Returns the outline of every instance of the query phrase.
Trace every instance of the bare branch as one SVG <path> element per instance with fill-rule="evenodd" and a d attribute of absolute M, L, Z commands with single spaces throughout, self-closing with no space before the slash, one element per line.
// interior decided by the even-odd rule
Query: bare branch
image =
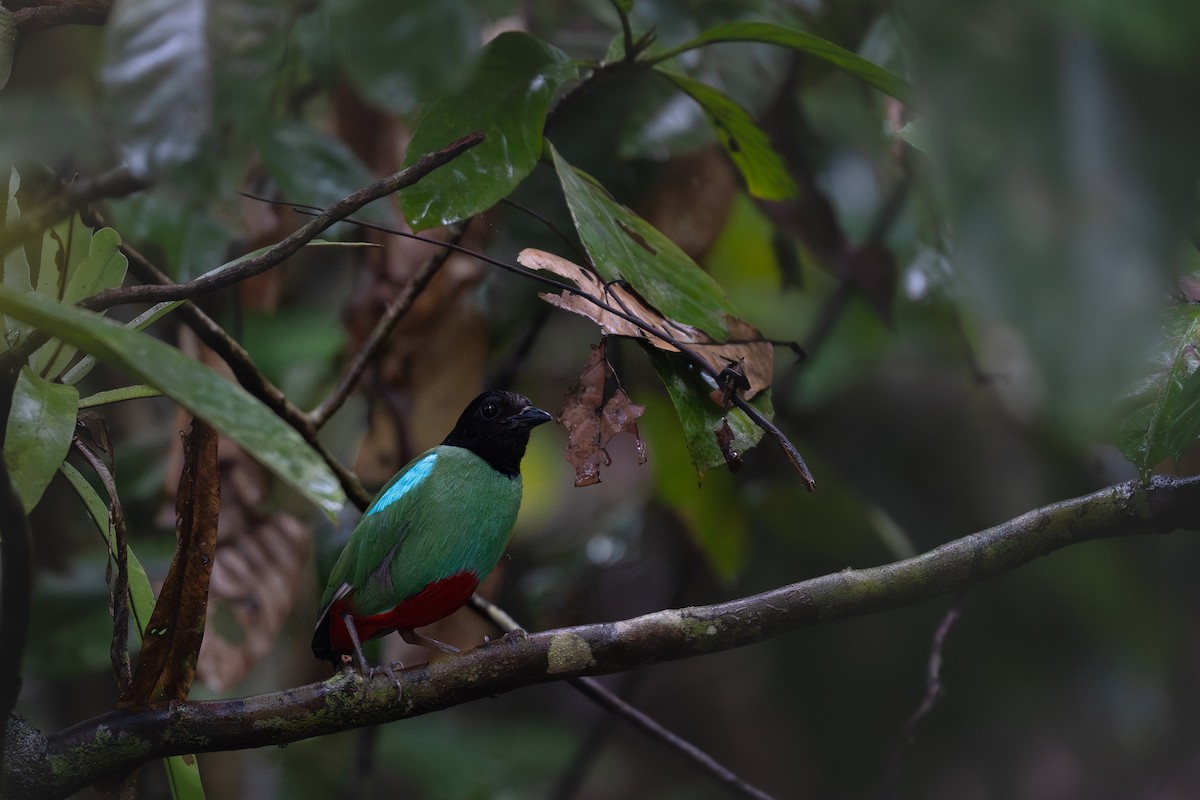
<path fill-rule="evenodd" d="M 123 165 L 90 179 L 80 179 L 72 182 L 50 200 L 26 213 L 17 222 L 0 230 L 0 256 L 5 255 L 17 246 L 36 236 L 41 236 L 42 232 L 89 203 L 106 198 L 120 198 L 146 188 L 146 183 L 132 175 Z"/>
<path fill-rule="evenodd" d="M 102 25 L 106 22 L 114 0 L 40 0 L 42 2 L 13 11 L 13 20 L 22 38 L 35 30 L 64 25 Z"/>
<path fill-rule="evenodd" d="M 307 417 L 315 428 L 321 428 L 343 404 L 357 384 L 368 364 L 378 356 L 391 332 L 411 307 L 418 296 L 426 287 L 453 252 L 450 248 L 443 248 L 418 269 L 406 287 L 391 300 L 363 347 L 359 350 L 336 387 Z M 451 233 L 450 241 L 456 244 L 460 241 L 465 231 L 465 226 L 460 226 Z"/>
<path fill-rule="evenodd" d="M 425 154 L 410 166 L 348 195 L 268 250 L 225 271 L 208 274 L 189 282 L 167 286 L 143 285 L 106 290 L 81 302 L 84 307 L 99 311 L 123 303 L 146 302 L 150 303 L 193 298 L 220 289 L 259 274 L 279 264 L 331 226 L 349 216 L 369 203 L 412 185 L 425 176 L 483 141 L 484 133 L 477 132 L 462 138 L 439 150 Z"/>
<path fill-rule="evenodd" d="M 962 614 L 956 603 L 946 612 L 933 635 L 926 671 L 926 691 L 920 703 L 903 727 L 900 738 L 889 760 L 885 774 L 882 796 L 887 800 L 897 797 L 903 756 L 905 751 L 912 742 L 916 728 L 933 709 L 944 692 L 944 687 L 941 678 L 945 640 L 950 630 Z"/>
<path fill-rule="evenodd" d="M 242 699 L 158 704 L 139 711 L 117 710 L 91 719 L 47 738 L 48 766 L 28 758 L 7 768 L 23 774 L 3 776 L 8 786 L 29 786 L 28 775 L 48 775 L 38 789 L 41 797 L 63 797 L 111 773 L 159 756 L 275 745 L 424 714 L 534 684 L 605 673 L 752 644 L 800 628 L 908 605 L 973 585 L 1069 545 L 1107 537 L 1157 534 L 1196 527 L 1195 509 L 1200 501 L 1200 478 L 1156 478 L 1148 484 L 1129 482 L 1037 509 L 995 527 L 955 540 L 914 558 L 863 570 L 845 570 L 717 605 L 662 611 L 619 622 L 590 625 L 498 640 L 449 659 L 403 671 L 404 692 L 398 701 L 394 686 L 384 677 L 368 680 L 349 670 L 324 682 Z"/>

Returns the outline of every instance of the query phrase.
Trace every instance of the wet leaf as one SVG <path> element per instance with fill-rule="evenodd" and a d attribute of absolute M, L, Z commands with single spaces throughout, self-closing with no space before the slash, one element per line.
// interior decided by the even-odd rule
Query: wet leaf
<path fill-rule="evenodd" d="M 592 347 L 592 352 L 577 381 L 569 391 L 563 408 L 558 415 L 558 421 L 568 430 L 568 443 L 565 450 L 567 459 L 576 469 L 575 485 L 579 487 L 600 483 L 600 467 L 611 465 L 611 459 L 606 449 L 610 441 L 619 433 L 630 433 L 638 439 L 638 464 L 646 462 L 646 445 L 637 432 L 636 420 L 644 413 L 644 407 L 633 403 L 620 386 L 606 355 L 606 340 L 602 339 L 600 343 Z"/>
<path fill-rule="evenodd" d="M 485 47 L 465 87 L 439 99 L 423 117 L 407 149 L 406 166 L 422 155 L 475 131 L 483 131 L 486 137 L 482 143 L 401 193 L 401 205 L 413 229 L 420 230 L 459 221 L 487 209 L 506 196 L 533 170 L 543 152 L 543 129 L 550 100 L 562 83 L 577 76 L 577 67 L 563 52 L 525 33 L 507 32 L 497 37 Z"/>
<path fill-rule="evenodd" d="M 28 367 L 23 367 L 16 382 L 4 446 L 4 455 L 13 481 L 27 513 L 36 506 L 48 484 L 66 457 L 75 425 L 79 396 L 74 387 L 51 382 L 41 377 Z"/>
<path fill-rule="evenodd" d="M 774 367 L 774 350 L 772 344 L 763 341 L 759 332 L 743 320 L 727 316 L 725 324 L 730 333 L 730 342 L 716 342 L 702 331 L 665 317 L 621 284 L 605 284 L 595 273 L 568 260 L 547 252 L 529 248 L 518 254 L 518 262 L 532 269 L 548 271 L 573 283 L 588 294 L 642 322 L 648 331 L 578 295 L 565 291 L 559 295 L 544 293 L 539 296 L 551 304 L 594 320 L 606 334 L 636 338 L 660 350 L 678 353 L 678 349 L 665 336 L 695 351 L 717 375 L 731 366 L 736 366 L 748 382 L 744 395 L 749 400 L 770 386 Z M 714 382 L 709 390 L 718 388 Z"/>
<path fill-rule="evenodd" d="M 595 179 L 567 163 L 553 147 L 549 146 L 576 229 L 599 276 L 606 282 L 624 280 L 664 316 L 678 323 L 702 330 L 713 340 L 725 340 L 729 334 L 726 318 L 735 313 L 723 289 L 673 242 L 643 219 L 615 201 Z"/>
<path fill-rule="evenodd" d="M 132 685 L 121 697 L 118 706 L 139 705 L 186 698 L 193 679 L 205 627 L 210 577 L 215 557 L 220 499 L 220 476 L 218 462 L 218 436 L 215 430 L 201 419 L 194 419 L 185 447 L 184 466 L 176 499 L 177 548 L 146 630 Z"/>
<path fill-rule="evenodd" d="M 651 361 L 667 389 L 684 432 L 691 459 L 700 475 L 712 468 L 730 464 L 726 452 L 742 454 L 760 441 L 764 432 L 740 410 L 734 407 L 725 412 L 706 395 L 707 384 L 702 380 L 693 366 L 676 356 L 656 350 L 647 350 Z M 773 415 L 769 391 L 758 394 L 750 403 L 769 420 Z M 717 432 L 728 428 L 724 443 L 719 441 Z"/>
<path fill-rule="evenodd" d="M 211 121 L 213 87 L 211 54 L 206 35 L 207 3 L 203 0 L 122 0 L 115 5 L 104 28 L 105 48 L 102 76 L 109 106 L 108 119 L 132 174 L 143 178 L 186 162 L 195 155 Z"/>
<path fill-rule="evenodd" d="M 767 135 L 741 105 L 717 89 L 672 70 L 657 66 L 656 71 L 665 76 L 692 98 L 704 109 L 723 147 L 744 178 L 749 192 L 752 196 L 767 200 L 783 200 L 794 196 L 799 191 L 782 158 L 772 145 Z"/>
<path fill-rule="evenodd" d="M 0 287 L 0 311 L 43 330 L 122 370 L 138 381 L 158 388 L 162 393 L 205 420 L 254 455 L 256 459 L 331 515 L 345 500 L 336 476 L 297 432 L 240 387 L 225 380 L 211 370 L 151 336 L 125 328 L 92 313 L 32 294 Z"/>
<path fill-rule="evenodd" d="M 653 60 L 656 62 L 674 57 L 689 50 L 721 42 L 758 42 L 786 47 L 821 59 L 841 70 L 862 80 L 883 92 L 907 103 L 911 95 L 911 86 L 896 74 L 844 48 L 816 35 L 776 24 L 763 22 L 734 22 L 719 25 L 705 31 L 701 35 L 664 53 L 656 54 Z"/>

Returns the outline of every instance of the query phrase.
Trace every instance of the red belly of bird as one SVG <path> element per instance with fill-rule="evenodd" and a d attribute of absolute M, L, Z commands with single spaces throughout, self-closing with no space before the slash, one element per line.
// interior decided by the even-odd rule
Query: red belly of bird
<path fill-rule="evenodd" d="M 353 597 L 349 596 L 339 599 L 332 608 L 330 626 L 330 643 L 335 652 L 349 653 L 353 651 L 353 646 L 340 615 L 348 611 L 353 615 L 360 642 L 398 630 L 412 629 L 431 624 L 449 615 L 465 604 L 479 584 L 478 577 L 469 572 L 461 572 L 430 584 L 389 611 L 369 616 L 355 615 L 352 609 Z"/>

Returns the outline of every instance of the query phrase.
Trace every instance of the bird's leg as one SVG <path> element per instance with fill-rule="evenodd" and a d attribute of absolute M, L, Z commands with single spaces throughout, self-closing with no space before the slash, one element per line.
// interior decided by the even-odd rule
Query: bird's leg
<path fill-rule="evenodd" d="M 451 645 L 418 633 L 412 629 L 401 629 L 399 632 L 403 640 L 409 644 L 418 645 L 431 649 L 435 649 L 448 654 L 455 654 L 461 652 L 458 648 Z"/>
<path fill-rule="evenodd" d="M 382 671 L 396 687 L 398 691 L 402 691 L 402 684 L 392 669 L 387 665 L 381 665 L 377 667 L 370 667 L 367 662 L 358 635 L 356 626 L 350 613 L 342 612 L 341 617 L 350 638 L 359 662 L 359 672 L 366 677 L 373 677 L 377 671 Z"/>

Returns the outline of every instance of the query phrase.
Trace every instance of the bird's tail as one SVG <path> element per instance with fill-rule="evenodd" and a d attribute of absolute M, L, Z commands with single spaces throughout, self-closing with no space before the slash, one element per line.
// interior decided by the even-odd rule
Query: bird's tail
<path fill-rule="evenodd" d="M 330 624 L 332 616 L 332 604 L 320 617 L 315 628 L 312 643 L 312 652 L 317 659 L 331 662 L 336 668 L 340 663 L 340 654 L 335 653 L 332 647 L 330 635 Z"/>

